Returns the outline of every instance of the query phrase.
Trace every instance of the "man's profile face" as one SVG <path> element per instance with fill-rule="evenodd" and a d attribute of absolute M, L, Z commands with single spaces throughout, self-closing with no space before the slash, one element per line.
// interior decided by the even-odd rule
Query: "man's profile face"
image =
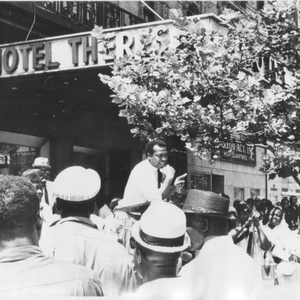
<path fill-rule="evenodd" d="M 38 168 L 41 170 L 41 177 L 46 180 L 49 180 L 50 178 L 50 169 L 46 167 L 42 167 Z"/>
<path fill-rule="evenodd" d="M 292 205 L 296 205 L 297 203 L 297 197 L 293 196 L 291 199 L 291 203 Z"/>
<path fill-rule="evenodd" d="M 148 152 L 148 158 L 152 166 L 153 166 L 158 169 L 162 168 L 167 165 L 168 155 L 166 147 L 161 147 L 157 145 L 155 145 L 153 149 L 153 155 L 150 155 Z"/>

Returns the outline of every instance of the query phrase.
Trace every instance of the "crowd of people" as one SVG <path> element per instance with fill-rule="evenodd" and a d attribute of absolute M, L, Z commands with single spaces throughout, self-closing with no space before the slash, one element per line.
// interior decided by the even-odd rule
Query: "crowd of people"
<path fill-rule="evenodd" d="M 123 198 L 113 198 L 105 208 L 105 216 L 96 209 L 96 197 L 101 189 L 101 178 L 96 171 L 79 166 L 71 166 L 61 171 L 52 182 L 48 179 L 51 167 L 47 158 L 38 157 L 33 164 L 33 168 L 24 172 L 22 176 L 1 175 L 0 180 L 0 295 L 21 297 L 40 296 L 98 296 L 117 299 L 136 299 L 225 300 L 229 299 L 256 300 L 265 299 L 264 280 L 280 285 L 292 284 L 298 280 L 296 266 L 300 263 L 299 210 L 294 197 L 290 197 L 289 206 L 275 205 L 268 199 L 248 199 L 231 203 L 228 195 L 192 189 L 183 194 L 186 174 L 175 177 L 175 171 L 167 162 L 167 147 L 163 141 L 155 140 L 148 143 L 145 149 L 146 159 L 136 166 L 129 177 Z M 276 295 L 280 295 L 280 290 L 276 290 Z"/>

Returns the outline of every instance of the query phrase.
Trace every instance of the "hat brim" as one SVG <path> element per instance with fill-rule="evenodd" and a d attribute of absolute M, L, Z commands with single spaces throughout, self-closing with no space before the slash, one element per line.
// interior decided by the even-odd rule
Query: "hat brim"
<path fill-rule="evenodd" d="M 37 168 L 41 167 L 45 167 L 50 169 L 52 167 L 49 165 L 39 165 L 33 164 L 32 167 Z"/>
<path fill-rule="evenodd" d="M 135 239 L 137 243 L 146 248 L 156 252 L 169 253 L 174 253 L 183 251 L 188 248 L 191 244 L 191 242 L 190 238 L 187 233 L 185 233 L 184 238 L 184 242 L 182 246 L 167 247 L 163 246 L 154 246 L 144 242 L 141 238 L 139 233 L 140 231 L 140 221 L 137 221 L 133 224 L 131 233 L 133 238 Z"/>
<path fill-rule="evenodd" d="M 116 206 L 114 210 L 117 211 L 121 211 L 133 213 L 142 213 L 146 211 L 146 210 L 149 206 L 151 202 L 148 202 L 144 203 L 138 204 L 126 206 Z"/>
<path fill-rule="evenodd" d="M 202 207 L 198 207 L 186 206 L 184 205 L 182 209 L 184 212 L 185 213 L 195 213 L 203 215 L 219 217 L 224 218 L 228 218 L 229 216 L 229 212 L 226 213 L 220 212 L 213 210 L 207 209 Z"/>

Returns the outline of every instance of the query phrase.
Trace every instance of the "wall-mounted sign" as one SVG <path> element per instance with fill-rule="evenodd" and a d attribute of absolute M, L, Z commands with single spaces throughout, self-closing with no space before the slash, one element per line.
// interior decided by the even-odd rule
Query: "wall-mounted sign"
<path fill-rule="evenodd" d="M 240 142 L 224 142 L 221 148 L 220 149 L 220 159 L 224 161 L 229 161 L 235 163 L 250 165 L 255 166 L 256 164 L 256 151 L 255 146 L 251 145 L 247 145 L 246 143 Z"/>
<path fill-rule="evenodd" d="M 91 32 L 86 32 L 75 34 L 48 38 L 2 45 L 0 45 L 0 78 L 10 76 L 32 74 L 46 72 L 106 66 L 111 64 L 114 58 L 106 53 L 106 50 L 102 42 L 98 42 L 96 38 L 92 36 Z M 103 34 L 108 34 L 111 38 L 109 46 L 114 47 L 115 55 L 119 58 L 125 55 L 129 55 L 142 48 L 140 38 L 140 34 L 147 32 L 151 29 L 153 35 L 161 35 L 167 38 L 172 43 L 177 35 L 177 29 L 173 25 L 173 20 L 161 21 L 103 30 Z M 219 24 L 220 20 L 216 15 L 198 15 L 201 21 L 206 28 L 210 28 L 214 30 L 225 28 Z"/>

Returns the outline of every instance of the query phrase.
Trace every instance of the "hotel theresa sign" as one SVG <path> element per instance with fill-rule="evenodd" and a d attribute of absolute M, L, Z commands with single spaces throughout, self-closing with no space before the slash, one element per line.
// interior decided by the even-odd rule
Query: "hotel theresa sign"
<path fill-rule="evenodd" d="M 36 40 L 0 45 L 0 78 L 23 75 L 36 74 L 69 70 L 104 67 L 112 64 L 114 58 L 106 53 L 107 49 L 104 46 L 102 42 L 97 41 L 96 37 L 92 36 L 92 32 L 86 32 L 77 34 L 61 36 Z M 176 37 L 178 34 L 177 30 L 173 24 L 172 20 L 161 21 L 103 30 L 103 34 L 111 37 L 110 44 L 114 49 L 115 55 L 118 58 L 131 54 L 139 50 L 142 46 L 140 40 L 140 36 L 143 32 L 151 30 L 153 35 L 161 36 L 169 40 L 171 44 L 177 42 Z M 266 61 L 265 59 L 258 58 L 253 61 L 252 68 L 252 72 L 258 72 L 267 79 L 268 70 L 276 69 L 277 65 L 273 60 Z M 220 24 L 221 20 L 214 14 L 198 15 L 204 27 L 215 30 L 226 32 L 226 28 Z M 278 82 L 290 82 L 288 72 L 284 72 L 285 76 L 274 73 Z"/>
<path fill-rule="evenodd" d="M 91 32 L 48 38 L 4 45 L 0 45 L 0 78 L 46 72 L 81 69 L 108 66 L 113 62 L 113 58 L 105 53 L 105 49 L 103 43 L 97 41 L 96 37 L 92 36 Z M 111 36 L 111 45 L 114 46 L 115 54 L 117 58 L 132 54 L 134 51 L 138 51 L 141 46 L 139 38 L 140 34 L 151 29 L 154 35 L 162 35 L 171 41 L 175 40 L 176 30 L 171 20 L 156 22 L 103 30 L 103 33 Z M 216 20 L 210 16 L 198 16 L 202 19 L 204 26 L 216 29 L 220 26 Z"/>

